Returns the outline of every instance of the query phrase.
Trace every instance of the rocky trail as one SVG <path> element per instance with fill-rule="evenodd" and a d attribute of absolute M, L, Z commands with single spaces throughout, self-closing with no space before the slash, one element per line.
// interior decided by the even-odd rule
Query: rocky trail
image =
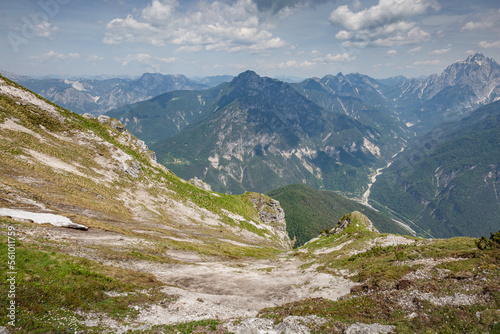
<path fill-rule="evenodd" d="M 140 321 L 155 324 L 182 322 L 213 318 L 221 319 L 255 317 L 261 309 L 276 306 L 306 298 L 322 298 L 334 300 L 349 293 L 354 283 L 344 278 L 316 272 L 316 267 L 312 266 L 307 269 L 299 268 L 305 263 L 290 256 L 292 252 L 283 254 L 274 260 L 261 260 L 254 262 L 200 262 L 188 264 L 170 264 L 162 266 L 152 265 L 146 263 L 134 265 L 135 269 L 152 273 L 161 281 L 170 286 L 164 288 L 165 293 L 180 296 L 175 302 L 165 307 L 156 307 L 141 312 Z"/>
<path fill-rule="evenodd" d="M 116 250 L 125 250 L 140 244 L 140 239 L 102 230 L 92 229 L 86 231 L 50 226 L 36 226 L 32 225 L 19 231 L 23 241 L 29 243 L 37 243 L 40 238 L 57 242 L 63 247 L 62 251 L 74 256 L 85 257 L 103 264 L 130 269 L 154 275 L 164 286 L 161 290 L 167 295 L 172 296 L 173 300 L 140 307 L 138 317 L 133 323 L 147 327 L 155 325 L 182 323 L 207 319 L 216 319 L 227 321 L 248 319 L 237 326 L 249 326 L 248 322 L 252 319 L 253 327 L 273 328 L 267 321 L 262 322 L 256 318 L 260 310 L 308 298 L 321 298 L 335 300 L 350 293 L 353 282 L 343 277 L 317 272 L 317 264 L 308 265 L 296 256 L 294 251 L 286 251 L 270 259 L 245 259 L 224 261 L 219 258 L 204 256 L 194 252 L 174 250 L 167 251 L 166 256 L 171 256 L 173 263 L 160 263 L 136 260 L 109 260 L 100 248 L 107 245 Z M 124 328 L 103 314 L 85 314 L 88 325 L 108 327 L 119 332 Z M 130 329 L 138 329 L 138 327 L 126 327 Z M 290 326 L 298 325 L 291 321 Z"/>

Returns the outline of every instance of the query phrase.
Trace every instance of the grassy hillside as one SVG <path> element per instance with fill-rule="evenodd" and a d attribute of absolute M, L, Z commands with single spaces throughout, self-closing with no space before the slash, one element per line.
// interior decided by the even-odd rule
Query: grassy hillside
<path fill-rule="evenodd" d="M 287 231 L 291 239 L 296 238 L 296 246 L 300 246 L 311 239 L 316 237 L 322 230 L 332 228 L 336 225 L 339 219 L 346 214 L 355 211 L 360 211 L 368 217 L 379 231 L 387 233 L 408 234 L 409 231 L 405 229 L 384 215 L 361 204 L 352 200 L 343 197 L 331 191 L 319 191 L 303 184 L 293 184 L 295 185 L 284 186 L 267 193 L 270 197 L 277 199 L 282 207 L 285 211 L 287 224 Z"/>
<path fill-rule="evenodd" d="M 246 226 L 257 237 L 251 243 L 259 239 L 263 240 L 274 233 L 262 225 L 257 211 L 247 195 L 231 196 L 202 190 L 184 181 L 155 161 L 152 154 L 143 143 L 133 136 L 117 121 L 104 118 L 86 118 L 61 108 L 48 102 L 10 81 L 0 77 L 1 90 L 0 99 L 0 178 L 2 187 L 1 206 L 37 209 L 42 208 L 69 216 L 75 221 L 91 227 L 114 231 L 124 231 L 124 224 L 131 224 L 138 228 L 140 224 L 157 224 L 171 227 L 170 231 L 178 230 L 179 225 L 200 224 L 207 236 L 212 235 L 216 229 L 205 222 L 222 223 L 227 236 L 235 234 L 231 231 L 236 226 Z M 275 245 L 276 240 L 271 241 L 272 237 L 267 245 Z M 241 237 L 236 237 L 236 241 L 242 241 Z M 180 232 L 173 232 L 172 237 Z"/>

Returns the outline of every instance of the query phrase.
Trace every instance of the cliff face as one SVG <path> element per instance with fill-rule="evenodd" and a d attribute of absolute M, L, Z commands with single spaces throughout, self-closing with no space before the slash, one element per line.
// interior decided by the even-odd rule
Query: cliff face
<path fill-rule="evenodd" d="M 288 234 L 286 230 L 286 226 L 285 213 L 280 205 L 279 201 L 270 198 L 264 195 L 255 193 L 250 198 L 256 209 L 258 210 L 259 216 L 263 223 L 267 224 L 273 228 L 277 237 L 277 241 L 281 247 L 286 248 L 291 248 L 292 244 Z"/>

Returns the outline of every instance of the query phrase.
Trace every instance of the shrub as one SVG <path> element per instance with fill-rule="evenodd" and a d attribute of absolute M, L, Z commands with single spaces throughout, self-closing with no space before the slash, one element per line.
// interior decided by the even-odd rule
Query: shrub
<path fill-rule="evenodd" d="M 495 233 L 496 234 L 490 233 L 491 237 L 488 239 L 483 236 L 479 239 L 476 241 L 476 245 L 480 250 L 493 249 L 500 248 L 500 231 L 499 231 Z"/>

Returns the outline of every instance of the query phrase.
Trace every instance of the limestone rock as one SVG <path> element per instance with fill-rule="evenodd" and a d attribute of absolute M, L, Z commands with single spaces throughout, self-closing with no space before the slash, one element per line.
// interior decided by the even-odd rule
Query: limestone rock
<path fill-rule="evenodd" d="M 135 160 L 133 160 L 129 163 L 123 163 L 122 166 L 123 171 L 131 176 L 136 179 L 140 176 L 142 171 L 141 166 L 139 162 Z"/>
<path fill-rule="evenodd" d="M 112 118 L 110 122 L 111 127 L 121 133 L 124 133 L 126 130 L 125 126 L 120 122 L 117 120 L 113 118 Z"/>
<path fill-rule="evenodd" d="M 102 124 L 105 124 L 109 122 L 111 118 L 109 116 L 101 115 L 97 117 L 98 122 Z"/>
<path fill-rule="evenodd" d="M 395 326 L 376 324 L 368 324 L 360 323 L 358 322 L 348 327 L 343 333 L 346 334 L 375 334 L 384 333 L 382 334 L 391 333 L 395 333 Z"/>
<path fill-rule="evenodd" d="M 250 198 L 255 207 L 258 211 L 259 217 L 262 221 L 264 223 L 273 227 L 275 231 L 279 234 L 282 244 L 286 245 L 287 249 L 292 247 L 291 241 L 286 231 L 286 227 L 285 212 L 281 207 L 279 201 L 273 199 L 261 194 L 253 193 Z"/>
<path fill-rule="evenodd" d="M 212 191 L 212 189 L 210 185 L 202 180 L 196 177 L 195 177 L 188 181 L 190 184 L 194 185 L 199 188 L 203 190 L 210 191 Z"/>
<path fill-rule="evenodd" d="M 306 334 L 310 333 L 310 329 L 304 324 L 321 324 L 326 321 L 316 316 L 287 316 L 283 321 L 276 325 L 273 320 L 260 318 L 250 318 L 237 322 L 229 323 L 227 327 L 229 331 L 238 334 L 252 334 L 256 333 L 279 334 Z"/>

